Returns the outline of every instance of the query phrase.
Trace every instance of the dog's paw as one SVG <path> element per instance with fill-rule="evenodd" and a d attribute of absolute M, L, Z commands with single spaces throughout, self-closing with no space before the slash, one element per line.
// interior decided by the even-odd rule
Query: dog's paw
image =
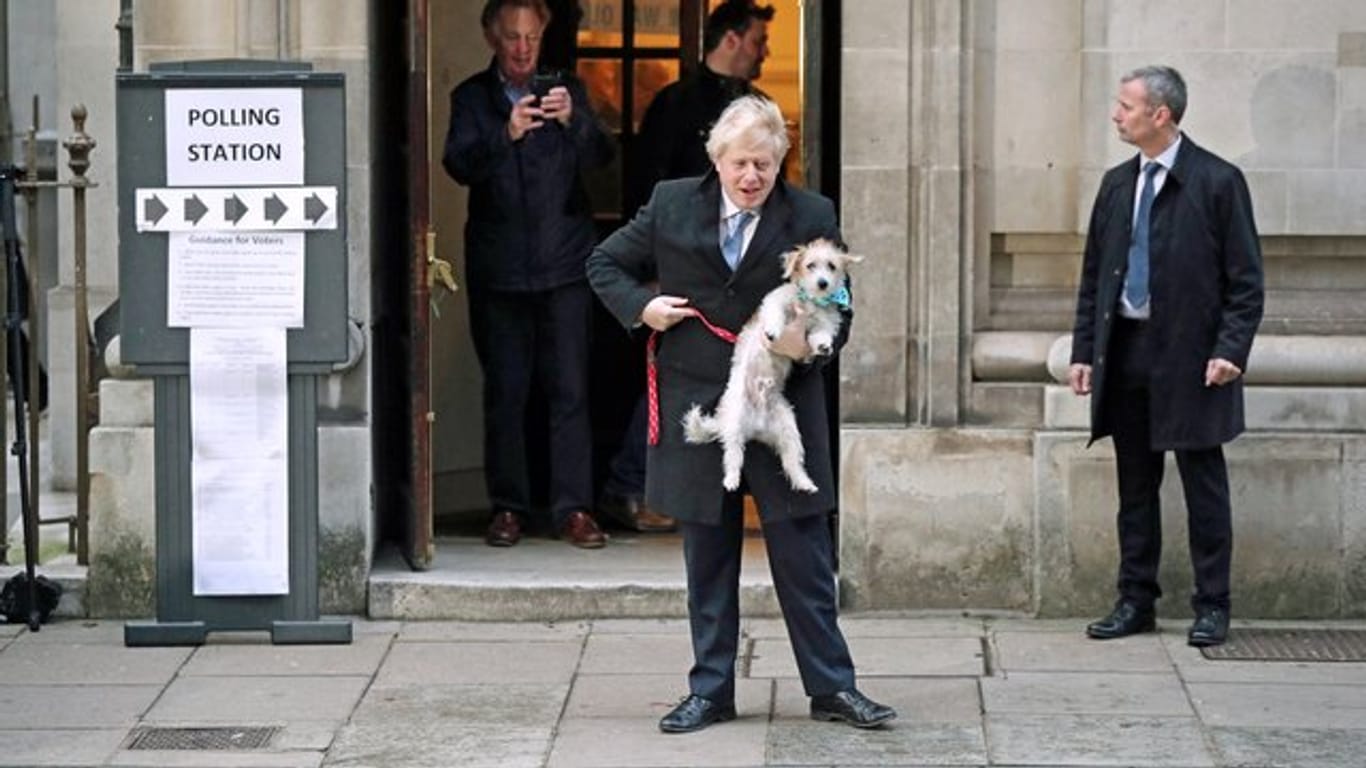
<path fill-rule="evenodd" d="M 798 478 L 791 483 L 794 490 L 805 493 L 812 494 L 817 492 L 818 488 L 810 478 Z"/>
<path fill-rule="evenodd" d="M 726 491 L 734 491 L 738 489 L 740 484 L 740 476 L 738 472 L 734 474 L 726 474 L 723 478 L 722 484 Z"/>

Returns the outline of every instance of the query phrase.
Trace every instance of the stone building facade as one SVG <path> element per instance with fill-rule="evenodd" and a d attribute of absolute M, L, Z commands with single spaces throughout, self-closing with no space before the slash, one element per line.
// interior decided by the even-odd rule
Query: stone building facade
<path fill-rule="evenodd" d="M 1109 605 L 1115 575 L 1113 470 L 1108 442 L 1086 448 L 1086 406 L 1060 386 L 1087 215 L 1102 171 L 1132 153 L 1115 136 L 1108 115 L 1120 73 L 1156 61 L 1182 69 L 1192 92 L 1184 127 L 1198 142 L 1245 168 L 1267 257 L 1267 317 L 1247 375 L 1249 433 L 1228 447 L 1235 513 L 1234 591 L 1240 616 L 1366 616 L 1366 266 L 1366 6 L 1353 0 L 1152 0 L 844 0 L 840 20 L 840 144 L 839 186 L 845 238 L 866 257 L 857 274 L 860 319 L 841 366 L 841 581 L 847 606 L 872 609 L 971 609 L 1047 615 L 1088 614 Z M 319 452 L 325 611 L 361 612 L 380 511 L 372 503 L 374 444 L 371 280 L 379 254 L 371 252 L 373 25 L 389 4 L 378 0 L 136 0 L 134 68 L 159 60 L 232 57 L 297 58 L 347 75 L 350 315 L 363 342 L 355 365 L 339 368 L 323 385 Z M 103 382 L 100 425 L 92 435 L 93 525 L 87 603 L 95 614 L 144 614 L 150 611 L 152 455 L 150 386 L 134 378 Z M 57 47 L 83 51 L 59 64 L 60 99 L 91 104 L 103 192 L 91 198 L 109 235 L 95 246 L 99 286 L 114 294 L 112 118 L 113 39 L 104 24 L 117 17 L 118 0 L 56 0 L 97 21 L 75 23 L 63 12 Z M 472 22 L 442 32 L 456 65 L 431 68 L 434 117 L 448 87 L 484 61 L 475 0 L 430 3 Z M 1177 597 L 1189 591 L 1180 496 L 1168 487 L 1166 592 Z M 464 208 L 457 195 L 438 203 L 452 233 Z"/>

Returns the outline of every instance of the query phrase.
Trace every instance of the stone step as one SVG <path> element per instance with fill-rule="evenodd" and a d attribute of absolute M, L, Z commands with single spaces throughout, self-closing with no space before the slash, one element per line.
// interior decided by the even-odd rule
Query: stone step
<path fill-rule="evenodd" d="M 490 548 L 477 538 L 440 538 L 431 568 L 414 572 L 398 554 L 389 551 L 375 561 L 369 580 L 368 613 L 371 619 L 507 621 L 553 621 L 596 618 L 655 618 L 686 617 L 687 608 L 681 537 L 675 534 L 614 534 L 608 546 L 600 550 L 580 550 L 558 540 L 529 538 L 512 548 Z M 741 611 L 746 617 L 780 615 L 762 540 L 756 537 L 745 541 L 741 575 Z"/>

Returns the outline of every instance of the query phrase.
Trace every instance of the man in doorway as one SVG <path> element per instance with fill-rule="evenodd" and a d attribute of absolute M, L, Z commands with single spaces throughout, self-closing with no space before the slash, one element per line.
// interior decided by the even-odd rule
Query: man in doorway
<path fill-rule="evenodd" d="M 820 236 L 841 242 L 834 206 L 828 198 L 787 185 L 777 177 L 789 144 L 782 114 L 771 101 L 751 96 L 733 101 L 717 120 L 706 145 L 714 167 L 706 176 L 661 182 L 637 216 L 598 246 L 588 261 L 589 281 L 608 309 L 627 328 L 643 323 L 658 333 L 658 443 L 648 447 L 647 497 L 651 505 L 678 518 L 682 529 L 694 663 L 689 674 L 689 694 L 658 723 L 665 733 L 689 733 L 735 717 L 735 667 L 739 638 L 739 580 L 744 531 L 742 492 L 747 488 L 757 501 L 773 580 L 813 718 L 872 729 L 896 717 L 895 711 L 864 696 L 856 689 L 854 664 L 837 622 L 833 543 L 826 517 L 835 504 L 822 360 L 814 358 L 799 321 L 770 343 L 772 351 L 797 361 L 785 386 L 806 453 L 806 467 L 818 488 L 813 494 L 792 489 L 771 447 L 755 441 L 746 452 L 740 490 L 725 490 L 720 445 L 687 443 L 682 415 L 695 404 L 715 404 L 727 383 L 733 346 L 710 330 L 711 325 L 735 331 L 755 312 L 764 295 L 784 281 L 779 255 Z M 853 311 L 848 311 L 836 347 L 846 341 Z"/>
<path fill-rule="evenodd" d="M 1228 477 L 1222 447 L 1244 430 L 1242 376 L 1263 311 L 1263 277 L 1260 249 L 1248 187 L 1240 170 L 1196 144 L 1178 128 L 1187 104 L 1186 83 L 1174 68 L 1150 65 L 1123 75 L 1112 117 L 1120 139 L 1138 148 L 1140 154 L 1109 170 L 1103 177 L 1090 219 L 1076 313 L 1069 381 L 1073 393 L 1091 396 L 1092 440 L 1111 434 L 1115 448 L 1119 498 L 1118 525 L 1120 552 L 1117 602 L 1111 614 L 1087 627 L 1087 636 L 1104 640 L 1154 630 L 1162 534 L 1159 496 L 1166 450 L 1174 451 L 1184 490 L 1195 587 L 1192 602 L 1195 620 L 1187 635 L 1190 646 L 1223 644 L 1229 628 L 1232 535 Z"/>
<path fill-rule="evenodd" d="M 694 72 L 660 90 L 645 113 L 635 144 L 639 149 L 632 178 L 628 180 L 628 212 L 646 203 L 657 181 L 705 175 L 712 166 L 705 145 L 712 124 L 735 98 L 756 93 L 751 82 L 760 76 L 762 65 L 769 52 L 767 26 L 775 14 L 772 5 L 759 6 L 752 0 L 726 0 L 709 13 L 703 32 L 703 60 Z M 646 504 L 644 499 L 647 417 L 643 386 L 618 450 L 611 459 L 598 508 L 602 515 L 628 528 L 644 532 L 674 530 L 675 521 Z"/>
<path fill-rule="evenodd" d="M 525 423 L 533 383 L 538 383 L 548 402 L 549 507 L 558 535 L 580 548 L 601 548 L 606 539 L 591 515 L 591 438 L 587 396 L 591 297 L 583 265 L 595 242 L 595 231 L 580 171 L 608 163 L 613 145 L 592 112 L 582 84 L 570 75 L 539 72 L 540 44 L 552 16 L 544 0 L 488 0 L 480 20 L 494 59 L 488 68 L 459 84 L 451 93 L 451 117 L 442 161 L 453 180 L 471 188 L 465 237 L 471 333 L 484 376 L 485 473 L 493 514 L 485 536 L 490 546 L 512 546 L 519 541 L 531 505 Z"/>

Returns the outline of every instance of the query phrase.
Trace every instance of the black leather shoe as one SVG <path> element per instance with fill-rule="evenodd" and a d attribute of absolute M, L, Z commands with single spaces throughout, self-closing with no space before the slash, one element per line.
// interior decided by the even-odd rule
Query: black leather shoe
<path fill-rule="evenodd" d="M 810 714 L 813 720 L 845 722 L 858 728 L 875 728 L 895 718 L 898 714 L 892 708 L 873 701 L 855 689 L 851 689 L 833 694 L 812 696 Z"/>
<path fill-rule="evenodd" d="M 1207 647 L 1221 645 L 1226 641 L 1229 628 L 1230 616 L 1226 609 L 1214 607 L 1206 607 L 1198 609 L 1197 616 L 1188 633 L 1188 645 L 1195 647 Z"/>
<path fill-rule="evenodd" d="M 1156 625 L 1154 612 L 1151 608 L 1141 609 L 1134 602 L 1120 601 L 1108 616 L 1087 626 L 1086 631 L 1087 636 L 1094 639 L 1113 639 L 1135 634 L 1155 631 Z"/>
<path fill-rule="evenodd" d="M 700 730 L 714 723 L 735 720 L 736 712 L 733 704 L 723 705 L 693 694 L 684 699 L 659 721 L 659 729 L 665 733 L 686 733 Z"/>

